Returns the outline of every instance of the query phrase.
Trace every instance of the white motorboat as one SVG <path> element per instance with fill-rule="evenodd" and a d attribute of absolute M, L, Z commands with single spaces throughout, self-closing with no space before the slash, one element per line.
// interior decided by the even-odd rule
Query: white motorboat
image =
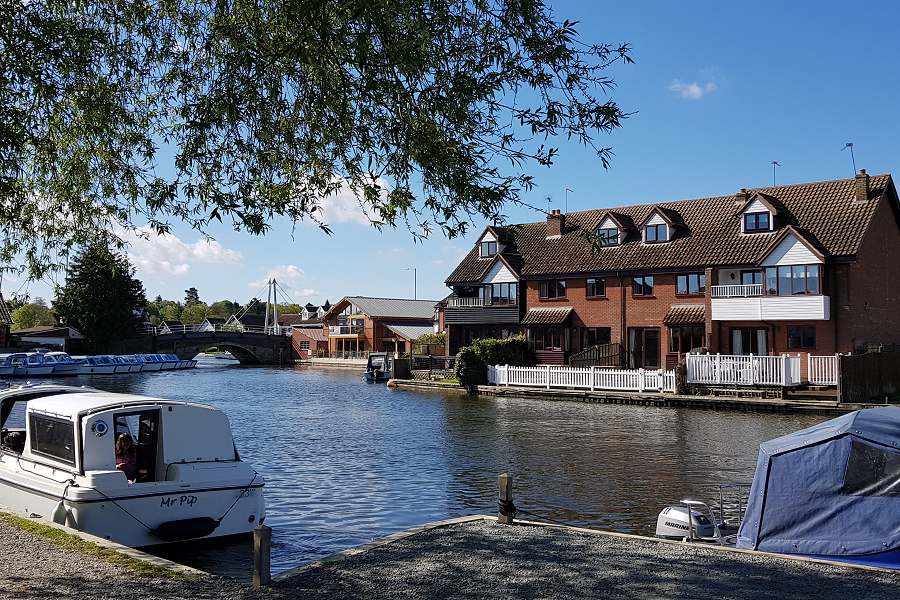
<path fill-rule="evenodd" d="M 143 371 L 157 371 L 161 370 L 164 364 L 157 355 L 153 354 L 136 355 L 143 363 Z"/>
<path fill-rule="evenodd" d="M 138 547 L 248 533 L 265 519 L 262 477 L 238 456 L 227 417 L 217 409 L 205 405 L 99 391 L 90 388 L 46 385 L 22 386 L 0 393 L 0 503 L 23 514 L 37 514 L 66 526 L 130 546 Z M 123 433 L 135 440 L 135 449 L 126 462 L 116 455 L 116 441 Z"/>
<path fill-rule="evenodd" d="M 180 362 L 176 355 L 159 354 L 157 355 L 162 363 L 163 363 L 162 370 L 175 370 Z"/>
<path fill-rule="evenodd" d="M 126 362 L 128 363 L 130 369 L 129 372 L 134 373 L 141 372 L 143 369 L 143 362 L 135 356 L 131 355 L 125 355 L 120 357 Z"/>
<path fill-rule="evenodd" d="M 76 375 L 80 372 L 82 361 L 73 359 L 67 352 L 54 351 L 45 353 L 44 358 L 45 364 L 53 364 L 53 376 L 68 375 Z"/>
<path fill-rule="evenodd" d="M 116 372 L 116 365 L 108 356 L 89 356 L 84 357 L 85 361 L 81 366 L 79 370 L 79 374 L 112 374 Z"/>
<path fill-rule="evenodd" d="M 107 356 L 115 365 L 114 373 L 127 373 L 131 372 L 131 363 L 126 360 L 123 356 L 119 356 L 115 355 L 115 356 Z"/>

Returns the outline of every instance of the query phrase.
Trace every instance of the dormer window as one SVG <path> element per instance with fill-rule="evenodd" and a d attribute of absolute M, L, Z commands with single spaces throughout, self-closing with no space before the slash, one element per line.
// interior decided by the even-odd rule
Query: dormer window
<path fill-rule="evenodd" d="M 758 212 L 754 213 L 744 213 L 744 233 L 749 233 L 770 232 L 770 223 L 771 221 L 769 212 Z"/>
<path fill-rule="evenodd" d="M 645 232 L 644 241 L 647 243 L 656 243 L 668 241 L 668 226 L 663 223 L 661 224 L 649 224 L 645 226 Z"/>
<path fill-rule="evenodd" d="M 484 241 L 480 243 L 480 255 L 482 258 L 491 257 L 497 254 L 497 241 Z"/>
<path fill-rule="evenodd" d="M 602 247 L 619 245 L 619 232 L 618 228 L 611 227 L 613 228 L 598 228 L 596 231 L 597 244 Z"/>

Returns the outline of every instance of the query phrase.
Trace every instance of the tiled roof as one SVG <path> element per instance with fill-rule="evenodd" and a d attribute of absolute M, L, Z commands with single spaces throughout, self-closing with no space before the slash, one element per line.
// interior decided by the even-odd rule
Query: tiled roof
<path fill-rule="evenodd" d="M 522 320 L 522 325 L 535 326 L 545 325 L 550 326 L 563 325 L 573 311 L 573 307 L 567 306 L 565 307 L 541 308 L 533 308 L 528 310 L 525 316 Z"/>
<path fill-rule="evenodd" d="M 663 319 L 663 323 L 667 325 L 681 325 L 705 323 L 705 306 L 701 304 L 695 305 L 672 305 Z"/>
<path fill-rule="evenodd" d="M 240 317 L 239 318 L 235 317 L 243 326 L 248 327 L 261 327 L 265 325 L 265 315 L 252 314 L 248 313 Z"/>
<path fill-rule="evenodd" d="M 299 334 L 311 340 L 316 341 L 328 341 L 328 336 L 324 332 L 322 328 L 305 328 L 297 330 Z"/>
<path fill-rule="evenodd" d="M 206 317 L 204 320 L 209 323 L 213 325 L 220 325 L 225 323 L 226 319 L 218 317 Z"/>
<path fill-rule="evenodd" d="M 392 331 L 398 336 L 406 340 L 412 341 L 417 339 L 423 335 L 434 332 L 433 324 L 425 324 L 421 325 L 398 322 L 385 322 L 383 326 Z"/>
<path fill-rule="evenodd" d="M 778 232 L 747 235 L 741 234 L 740 203 L 735 195 L 714 197 L 583 211 L 566 215 L 564 232 L 560 238 L 546 239 L 546 222 L 542 221 L 504 227 L 503 231 L 514 237 L 514 242 L 504 252 L 504 257 L 521 265 L 521 276 L 536 277 L 565 273 L 636 271 L 657 268 L 684 268 L 714 265 L 755 265 Z M 851 256 L 855 254 L 878 205 L 877 198 L 893 185 L 890 174 L 869 177 L 869 202 L 855 202 L 855 178 L 760 188 L 747 191 L 751 197 L 758 192 L 774 199 L 784 210 L 780 217 L 782 226 L 792 225 L 814 245 L 829 256 Z M 661 209 L 669 217 L 677 216 L 683 224 L 673 231 L 674 240 L 659 244 L 643 244 L 639 230 L 631 229 L 622 245 L 594 249 L 584 232 L 594 230 L 603 215 L 611 213 L 621 220 L 639 224 L 646 220 L 654 209 Z M 449 285 L 480 281 L 492 261 L 478 258 L 478 248 L 473 248 L 446 280 Z"/>
<path fill-rule="evenodd" d="M 343 310 L 342 306 L 345 302 L 349 302 L 356 306 L 367 316 L 377 318 L 400 318 L 433 320 L 436 300 L 419 300 L 388 298 L 380 298 L 358 296 L 354 297 L 346 297 L 331 307 L 326 318 L 338 309 Z"/>
<path fill-rule="evenodd" d="M 310 321 L 314 321 L 321 324 L 321 319 L 312 319 L 304 320 L 301 315 L 303 314 L 293 313 L 278 314 L 278 321 L 280 325 L 297 325 L 306 323 Z"/>
<path fill-rule="evenodd" d="M 0 293 L 0 323 L 4 323 L 8 325 L 12 324 L 11 314 L 5 301 L 3 298 L 2 293 Z"/>
<path fill-rule="evenodd" d="M 79 339 L 83 338 L 82 334 L 72 327 L 62 326 L 37 326 L 18 330 L 11 332 L 15 335 L 21 337 L 42 337 L 65 338 Z"/>

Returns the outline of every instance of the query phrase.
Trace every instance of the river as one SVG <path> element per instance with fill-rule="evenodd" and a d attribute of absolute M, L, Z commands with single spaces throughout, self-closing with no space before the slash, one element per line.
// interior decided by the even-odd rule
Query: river
<path fill-rule="evenodd" d="M 668 503 L 689 496 L 714 500 L 720 482 L 751 480 L 759 442 L 824 420 L 820 416 L 607 405 L 504 398 L 470 398 L 457 394 L 396 390 L 363 382 L 359 372 L 339 369 L 284 368 L 225 366 L 226 361 L 209 360 L 195 370 L 71 378 L 66 383 L 216 405 L 229 416 L 239 453 L 266 478 L 267 522 L 274 530 L 272 569 L 277 572 L 423 522 L 476 513 L 496 513 L 497 475 L 502 472 L 513 474 L 516 505 L 545 517 L 598 528 L 652 535 L 658 511 Z M 250 563 L 247 544 L 227 548 L 196 548 L 167 555 L 198 567 L 244 576 Z"/>

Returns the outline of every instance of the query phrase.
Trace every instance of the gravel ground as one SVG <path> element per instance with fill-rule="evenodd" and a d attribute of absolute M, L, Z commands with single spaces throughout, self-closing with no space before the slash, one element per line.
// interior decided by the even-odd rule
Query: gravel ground
<path fill-rule="evenodd" d="M 206 577 L 188 581 L 141 577 L 103 560 L 63 549 L 42 538 L 0 520 L 0 599 L 51 598 L 55 600 L 123 598 L 130 600 L 163 599 L 182 600 L 268 598 L 271 592 L 259 596 L 248 587 L 224 578 Z"/>
<path fill-rule="evenodd" d="M 103 598 L 201 600 L 205 599 L 316 600 L 531 598 L 595 599 L 720 598 L 749 599 L 771 598 L 831 600 L 900 598 L 900 576 L 709 550 L 699 546 L 689 547 L 618 538 L 544 527 L 504 526 L 491 522 L 472 522 L 427 531 L 360 554 L 317 566 L 281 581 L 260 594 L 244 585 L 225 578 L 207 577 L 189 581 L 143 578 L 103 561 L 67 551 L 0 520 L 0 598 L 52 598 L 56 600 Z"/>
<path fill-rule="evenodd" d="M 677 598 L 720 598 L 751 599 L 770 598 L 836 600 L 864 599 L 900 599 L 900 575 L 884 574 L 691 547 L 610 537 L 544 527 L 504 526 L 491 522 L 476 522 L 428 531 L 352 557 L 319 566 L 278 583 L 277 590 L 293 598 L 388 599 L 560 598 L 571 599 L 618 598 L 638 599 Z"/>

